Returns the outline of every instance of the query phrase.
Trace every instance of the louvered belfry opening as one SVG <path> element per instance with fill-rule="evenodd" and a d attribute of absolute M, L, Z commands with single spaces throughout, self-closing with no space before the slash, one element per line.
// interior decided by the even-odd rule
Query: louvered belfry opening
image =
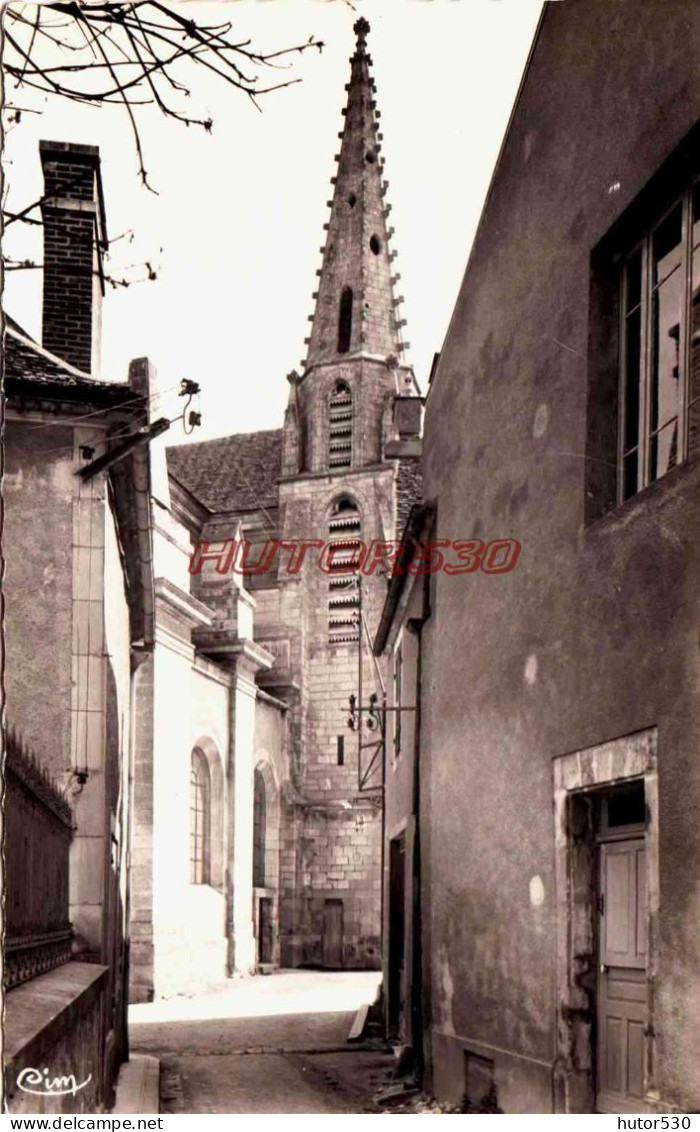
<path fill-rule="evenodd" d="M 360 564 L 362 529 L 361 517 L 356 503 L 348 497 L 343 497 L 334 504 L 329 522 L 329 542 L 333 547 L 329 585 L 328 628 L 329 644 L 340 644 L 359 641 L 359 593 L 356 571 Z"/>
<path fill-rule="evenodd" d="M 351 391 L 347 383 L 343 381 L 337 381 L 329 400 L 329 441 L 328 462 L 330 470 L 336 470 L 351 466 L 352 458 L 353 410 L 353 400 Z"/>

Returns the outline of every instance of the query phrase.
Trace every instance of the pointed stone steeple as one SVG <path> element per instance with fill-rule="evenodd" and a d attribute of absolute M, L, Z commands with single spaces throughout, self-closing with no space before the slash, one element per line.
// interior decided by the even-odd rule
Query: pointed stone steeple
<path fill-rule="evenodd" d="M 306 371 L 317 365 L 360 356 L 383 359 L 390 357 L 403 362 L 402 325 L 393 292 L 391 262 L 394 257 L 387 246 L 393 230 L 386 226 L 390 207 L 384 203 L 387 183 L 382 181 L 381 135 L 378 131 L 374 81 L 370 75 L 371 58 L 366 51 L 367 21 L 361 17 L 353 27 L 357 36 L 356 50 L 351 60 L 351 73 L 340 151 L 336 158 L 338 165 L 329 223 L 325 227 L 327 231 L 316 301 L 305 366 Z"/>

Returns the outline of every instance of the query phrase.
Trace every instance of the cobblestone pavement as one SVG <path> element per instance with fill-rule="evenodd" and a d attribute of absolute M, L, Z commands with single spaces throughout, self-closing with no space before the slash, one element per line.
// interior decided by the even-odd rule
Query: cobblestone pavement
<path fill-rule="evenodd" d="M 130 1038 L 133 1051 L 152 1053 L 161 1059 L 161 1111 L 195 1113 L 342 1113 L 377 1112 L 370 1097 L 383 1083 L 393 1057 L 378 1048 L 349 1046 L 346 1040 L 357 1007 L 374 999 L 379 977 L 374 972 L 284 972 L 242 980 L 230 980 L 210 993 L 192 998 L 183 997 L 130 1008 Z"/>

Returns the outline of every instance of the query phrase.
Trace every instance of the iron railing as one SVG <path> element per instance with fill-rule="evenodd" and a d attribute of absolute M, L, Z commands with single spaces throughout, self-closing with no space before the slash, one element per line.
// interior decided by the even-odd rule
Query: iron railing
<path fill-rule="evenodd" d="M 70 959 L 73 933 L 69 918 L 69 852 L 74 827 L 71 807 L 58 788 L 15 732 L 9 728 L 5 731 L 4 865 L 5 890 L 4 987 L 8 989 L 56 967 Z"/>

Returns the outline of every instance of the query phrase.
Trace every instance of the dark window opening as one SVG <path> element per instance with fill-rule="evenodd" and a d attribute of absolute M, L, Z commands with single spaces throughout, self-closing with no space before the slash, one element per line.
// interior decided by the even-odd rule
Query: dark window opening
<path fill-rule="evenodd" d="M 607 826 L 611 828 L 639 824 L 644 824 L 646 816 L 644 784 L 641 780 L 628 786 L 621 787 L 611 792 L 607 797 Z"/>
<path fill-rule="evenodd" d="M 379 239 L 376 234 L 373 234 L 370 239 L 369 244 L 370 248 L 374 255 L 378 255 L 381 249 L 381 243 Z"/>
<path fill-rule="evenodd" d="M 347 287 L 342 290 L 339 309 L 338 336 L 338 353 L 345 353 L 349 351 L 351 342 L 352 328 L 353 298 L 353 292 L 351 288 Z"/>
<path fill-rule="evenodd" d="M 261 771 L 256 770 L 254 776 L 253 842 L 253 887 L 265 887 L 266 872 L 265 867 L 265 837 L 266 809 L 265 786 Z"/>
<path fill-rule="evenodd" d="M 337 736 L 337 765 L 342 766 L 344 765 L 344 735 Z"/>
<path fill-rule="evenodd" d="M 367 151 L 365 160 L 368 164 L 372 164 L 376 162 L 376 154 L 372 151 Z"/>
<path fill-rule="evenodd" d="M 350 208 L 354 208 L 357 201 L 357 196 L 353 193 L 349 193 L 348 201 Z"/>

